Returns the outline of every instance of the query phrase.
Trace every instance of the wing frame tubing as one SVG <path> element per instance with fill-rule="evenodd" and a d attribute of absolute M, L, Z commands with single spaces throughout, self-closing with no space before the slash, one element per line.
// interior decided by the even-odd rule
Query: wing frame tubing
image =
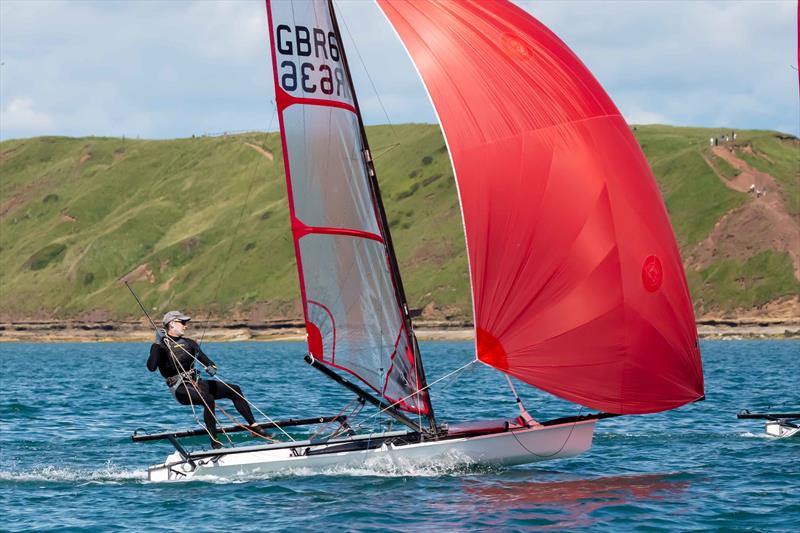
<path fill-rule="evenodd" d="M 779 420 L 789 420 L 800 419 L 800 413 L 753 413 L 748 412 L 744 413 L 737 413 L 737 419 L 756 419 Z"/>
<path fill-rule="evenodd" d="M 254 426 L 250 426 L 244 427 L 240 425 L 220 428 L 226 432 L 243 432 L 256 427 L 262 429 L 267 429 L 277 427 L 287 427 L 309 425 L 336 422 L 346 423 L 347 417 L 343 415 L 320 417 L 315 417 L 300 419 L 289 419 L 272 422 L 261 423 Z M 131 436 L 132 442 L 141 442 L 159 440 L 170 440 L 173 438 L 182 438 L 206 435 L 206 431 L 201 429 L 176 432 L 167 432 L 147 434 L 139 434 L 135 433 Z"/>
<path fill-rule="evenodd" d="M 417 373 L 417 384 L 428 409 L 427 416 L 430 428 L 430 432 L 436 435 L 438 431 L 434 412 L 430 396 L 418 344 L 408 309 L 407 301 L 390 233 L 388 221 L 382 199 L 361 113 L 346 53 L 332 0 L 328 0 L 329 10 L 334 31 L 340 44 L 340 53 L 346 77 L 351 88 L 351 93 L 354 106 L 364 148 L 369 157 L 363 157 L 368 170 L 367 176 L 375 206 L 378 213 L 388 261 L 393 279 L 396 296 L 401 305 L 401 310 L 407 335 L 411 341 Z"/>

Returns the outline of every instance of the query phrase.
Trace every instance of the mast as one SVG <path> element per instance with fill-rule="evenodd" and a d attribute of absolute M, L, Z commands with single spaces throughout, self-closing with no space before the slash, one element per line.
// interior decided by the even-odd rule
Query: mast
<path fill-rule="evenodd" d="M 427 414 L 430 430 L 434 435 L 438 432 L 433 408 L 428 391 L 424 368 L 417 340 L 409 313 L 407 301 L 398 264 L 382 199 L 373 160 L 371 154 L 357 97 L 344 45 L 333 4 L 333 0 L 328 0 L 329 8 L 334 32 L 340 45 L 340 51 L 343 68 L 349 85 L 358 123 L 364 150 L 362 157 L 367 170 L 368 180 L 384 238 L 387 259 L 390 269 L 397 298 L 402 307 L 402 312 L 405 328 L 410 341 L 417 373 L 416 377 L 419 394 L 423 394 L 423 400 L 429 409 Z"/>

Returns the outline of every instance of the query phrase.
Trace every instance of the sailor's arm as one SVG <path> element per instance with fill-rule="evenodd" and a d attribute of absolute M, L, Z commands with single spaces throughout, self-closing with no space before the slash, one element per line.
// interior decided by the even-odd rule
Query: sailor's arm
<path fill-rule="evenodd" d="M 150 353 L 149 357 L 147 361 L 147 367 L 149 371 L 153 372 L 157 370 L 160 356 L 162 349 L 162 345 L 155 343 L 153 343 L 150 348 Z"/>
<path fill-rule="evenodd" d="M 194 345 L 195 351 L 195 357 L 205 368 L 212 376 L 216 371 L 216 366 L 214 362 L 203 352 L 199 345 L 195 341 Z"/>

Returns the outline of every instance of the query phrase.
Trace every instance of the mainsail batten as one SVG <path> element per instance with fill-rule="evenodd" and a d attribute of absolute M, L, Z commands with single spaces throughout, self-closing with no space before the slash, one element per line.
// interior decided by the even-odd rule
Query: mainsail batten
<path fill-rule="evenodd" d="M 594 77 L 558 38 L 524 11 L 503 0 L 488 3 L 465 0 L 452 2 L 376 0 L 413 59 L 439 116 L 454 166 L 466 236 L 475 322 L 477 359 L 557 396 L 593 408 L 620 414 L 653 412 L 673 408 L 703 397 L 703 378 L 693 312 L 678 249 L 657 185 L 637 143 L 616 107 Z"/>
<path fill-rule="evenodd" d="M 351 373 L 399 409 L 425 415 L 432 413 L 427 392 L 419 392 L 425 382 L 418 368 L 414 342 L 393 261 L 391 243 L 371 178 L 373 173 L 366 158 L 367 149 L 357 105 L 330 3 L 324 0 L 305 2 L 267 2 L 276 97 L 280 124 L 293 236 L 310 353 L 316 360 Z"/>

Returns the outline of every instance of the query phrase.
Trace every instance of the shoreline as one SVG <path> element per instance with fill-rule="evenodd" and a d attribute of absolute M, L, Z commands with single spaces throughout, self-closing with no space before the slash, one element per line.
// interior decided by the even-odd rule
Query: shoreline
<path fill-rule="evenodd" d="M 22 322 L 0 322 L 0 342 L 146 342 L 152 339 L 151 325 L 142 321 L 100 322 L 78 321 L 26 321 Z M 226 341 L 305 341 L 305 329 L 302 322 L 276 320 L 267 322 L 195 323 L 188 336 L 213 342 Z M 784 318 L 734 319 L 709 318 L 696 321 L 699 339 L 800 339 L 800 318 L 789 320 Z M 415 321 L 415 331 L 419 340 L 468 341 L 475 339 L 471 324 L 463 322 L 431 321 Z"/>

